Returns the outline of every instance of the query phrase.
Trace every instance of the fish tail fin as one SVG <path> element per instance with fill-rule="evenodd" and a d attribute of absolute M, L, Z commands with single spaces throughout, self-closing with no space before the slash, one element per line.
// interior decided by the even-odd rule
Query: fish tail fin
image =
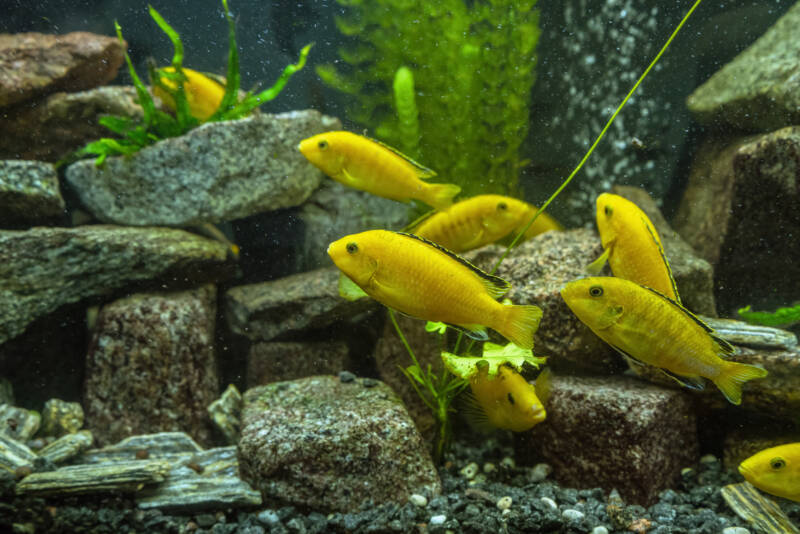
<path fill-rule="evenodd" d="M 766 370 L 760 367 L 734 362 L 726 362 L 719 376 L 714 379 L 715 384 L 732 404 L 739 405 L 741 402 L 741 387 L 745 382 L 750 380 L 764 377 L 768 374 Z"/>
<path fill-rule="evenodd" d="M 530 305 L 509 305 L 504 307 L 504 317 L 502 326 L 496 330 L 513 343 L 524 349 L 533 349 L 533 335 L 537 329 L 542 316 L 542 310 L 538 306 Z"/>
<path fill-rule="evenodd" d="M 461 190 L 460 186 L 453 184 L 429 184 L 428 191 L 426 197 L 425 202 L 429 204 L 438 210 L 444 209 L 448 207 L 453 203 L 453 199 Z"/>

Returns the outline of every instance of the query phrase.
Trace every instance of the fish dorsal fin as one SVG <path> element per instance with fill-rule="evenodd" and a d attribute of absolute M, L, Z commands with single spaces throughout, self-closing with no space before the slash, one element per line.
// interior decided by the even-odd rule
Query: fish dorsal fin
<path fill-rule="evenodd" d="M 714 330 L 703 321 L 682 305 L 671 298 L 663 294 L 656 290 L 646 286 L 640 286 L 663 298 L 691 319 L 708 333 L 719 347 L 722 353 L 727 355 L 736 353 L 736 350 L 729 342 L 718 336 Z"/>
<path fill-rule="evenodd" d="M 671 287 L 678 303 L 681 304 L 681 302 L 676 283 L 669 264 L 664 252 L 663 246 L 654 227 L 652 225 L 650 221 L 645 218 L 641 218 L 645 227 L 650 234 L 655 244 L 667 271 Z"/>
<path fill-rule="evenodd" d="M 447 255 L 469 269 L 479 277 L 485 288 L 492 298 L 496 299 L 507 293 L 511 286 L 509 282 L 499 277 L 489 274 L 475 266 L 465 259 L 449 250 L 425 238 L 413 234 L 401 232 L 394 232 L 398 234 L 415 239 Z"/>
<path fill-rule="evenodd" d="M 417 176 L 421 179 L 427 179 L 437 175 L 437 173 L 431 169 L 424 166 L 402 153 L 397 149 L 382 142 L 376 139 L 365 137 L 373 142 L 390 151 L 404 160 L 414 167 L 417 173 Z"/>
<path fill-rule="evenodd" d="M 431 219 L 435 215 L 440 212 L 434 209 L 431 209 L 404 227 L 401 231 L 403 233 L 412 233 L 416 229 L 420 227 L 423 223 Z"/>

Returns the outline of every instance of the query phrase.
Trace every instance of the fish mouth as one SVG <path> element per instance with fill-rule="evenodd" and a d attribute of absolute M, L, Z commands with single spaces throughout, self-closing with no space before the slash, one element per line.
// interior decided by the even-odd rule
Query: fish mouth
<path fill-rule="evenodd" d="M 738 467 L 738 472 L 747 479 L 749 479 L 749 475 L 751 475 L 750 471 L 745 465 L 741 464 Z"/>

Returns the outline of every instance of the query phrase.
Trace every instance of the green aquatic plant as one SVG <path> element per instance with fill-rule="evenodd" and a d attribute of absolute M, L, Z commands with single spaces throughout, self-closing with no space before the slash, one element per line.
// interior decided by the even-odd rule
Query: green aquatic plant
<path fill-rule="evenodd" d="M 751 311 L 751 306 L 749 305 L 739 309 L 738 314 L 742 319 L 751 324 L 776 327 L 790 325 L 800 321 L 800 302 L 792 307 L 782 307 L 773 312 L 757 311 Z"/>
<path fill-rule="evenodd" d="M 535 0 L 477 0 L 473 2 L 450 0 L 431 2 L 420 0 L 385 0 L 376 4 L 351 0 L 336 0 L 346 7 L 346 15 L 335 19 L 339 30 L 349 42 L 338 51 L 344 66 L 323 65 L 316 69 L 325 84 L 354 97 L 347 113 L 352 120 L 372 130 L 375 136 L 390 145 L 402 147 L 446 179 L 461 186 L 464 195 L 492 192 L 504 194 L 516 193 L 520 160 L 518 150 L 528 133 L 531 89 L 535 81 L 536 45 L 540 34 Z M 397 73 L 413 75 L 412 98 L 408 98 L 408 86 L 400 88 L 402 97 L 398 100 Z M 407 104 L 412 102 L 418 111 L 418 135 L 410 127 Z M 415 144 L 419 140 L 416 152 L 404 148 Z"/>
<path fill-rule="evenodd" d="M 228 63 L 224 94 L 215 112 L 204 121 L 192 115 L 184 86 L 187 78 L 183 70 L 184 49 L 179 35 L 153 7 L 149 7 L 150 16 L 167 36 L 175 47 L 170 70 L 158 69 L 150 64 L 149 71 L 151 83 L 168 94 L 176 106 L 174 115 L 156 108 L 153 98 L 134 68 L 126 50 L 124 56 L 143 114 L 141 119 L 119 116 L 104 116 L 99 119 L 99 123 L 115 133 L 120 138 L 104 138 L 90 143 L 59 163 L 68 163 L 87 155 L 96 155 L 95 165 L 101 165 L 108 156 L 130 155 L 145 147 L 163 139 L 182 135 L 204 122 L 232 120 L 247 116 L 257 107 L 276 98 L 293 74 L 304 67 L 311 43 L 301 50 L 298 62 L 287 66 L 273 86 L 258 93 L 248 92 L 241 97 L 239 89 L 241 79 L 235 33 L 235 24 L 229 10 L 227 0 L 221 0 L 228 25 Z M 120 25 L 115 21 L 115 29 L 119 42 L 125 47 Z M 169 80 L 174 84 L 167 84 L 162 80 Z"/>

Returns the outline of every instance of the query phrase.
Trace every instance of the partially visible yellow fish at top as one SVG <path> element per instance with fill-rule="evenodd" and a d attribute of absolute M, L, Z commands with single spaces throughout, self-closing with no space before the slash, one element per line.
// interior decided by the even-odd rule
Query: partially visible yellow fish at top
<path fill-rule="evenodd" d="M 738 468 L 743 477 L 754 486 L 770 494 L 800 502 L 800 443 L 791 443 L 766 449 L 759 452 L 743 461 Z"/>
<path fill-rule="evenodd" d="M 454 252 L 462 252 L 474 249 L 501 239 L 512 232 L 521 230 L 534 215 L 536 208 L 525 202 L 512 197 L 488 194 L 473 197 L 456 203 L 444 210 L 433 214 L 425 219 L 413 230 L 414 234 L 424 237 Z M 561 229 L 560 224 L 543 212 L 525 234 L 525 239 L 552 229 Z"/>
<path fill-rule="evenodd" d="M 302 141 L 297 148 L 307 159 L 331 178 L 345 185 L 382 197 L 404 202 L 414 199 L 425 203 L 437 209 L 443 209 L 452 204 L 452 199 L 460 190 L 459 186 L 452 184 L 440 184 L 426 183 L 424 180 L 437 175 L 434 171 L 424 167 L 393 149 L 381 143 L 347 131 L 332 131 L 313 136 Z"/>
<path fill-rule="evenodd" d="M 533 336 L 543 313 L 537 306 L 504 305 L 495 300 L 508 291 L 510 284 L 502 279 L 488 274 L 473 266 L 463 259 L 433 243 L 413 235 L 380 230 L 373 230 L 343 237 L 329 245 L 328 253 L 338 268 L 372 298 L 391 308 L 413 317 L 455 326 L 475 339 L 487 339 L 486 327 L 492 328 L 520 347 L 530 350 L 533 346 Z"/>
<path fill-rule="evenodd" d="M 755 366 L 723 360 L 720 356 L 733 353 L 734 349 L 728 342 L 716 336 L 713 330 L 678 303 L 651 289 L 621 278 L 611 277 L 592 277 L 569 282 L 561 290 L 561 295 L 574 314 L 598 336 L 634 363 L 645 363 L 656 367 L 683 385 L 695 389 L 705 387 L 701 377 L 710 378 L 730 402 L 737 405 L 741 403 L 741 387 L 744 382 L 767 375 L 767 370 Z"/>
<path fill-rule="evenodd" d="M 614 276 L 632 281 L 638 284 L 649 287 L 680 303 L 678 292 L 657 231 L 648 217 L 636 204 L 618 195 L 607 193 L 603 193 L 596 198 L 596 214 L 598 229 L 605 252 L 588 267 L 591 274 L 598 274 L 607 258 Z"/>
<path fill-rule="evenodd" d="M 202 120 L 206 120 L 216 112 L 225 94 L 225 87 L 217 81 L 202 73 L 183 67 L 182 70 L 186 78 L 183 85 L 190 112 L 193 117 Z M 153 93 L 163 101 L 165 105 L 174 110 L 176 106 L 175 102 L 171 95 L 159 86 L 154 84 Z M 172 90 L 177 89 L 177 82 L 162 75 L 160 82 Z M 175 69 L 171 67 L 166 67 L 158 70 L 168 73 L 174 73 Z"/>
<path fill-rule="evenodd" d="M 505 365 L 501 365 L 494 379 L 488 376 L 488 366 L 484 366 L 470 381 L 471 392 L 479 411 L 471 414 L 472 419 L 479 423 L 484 416 L 489 425 L 497 428 L 520 432 L 528 430 L 546 419 L 545 403 L 549 394 L 550 371 L 547 367 L 536 379 L 535 385 L 531 384 L 516 371 Z"/>

